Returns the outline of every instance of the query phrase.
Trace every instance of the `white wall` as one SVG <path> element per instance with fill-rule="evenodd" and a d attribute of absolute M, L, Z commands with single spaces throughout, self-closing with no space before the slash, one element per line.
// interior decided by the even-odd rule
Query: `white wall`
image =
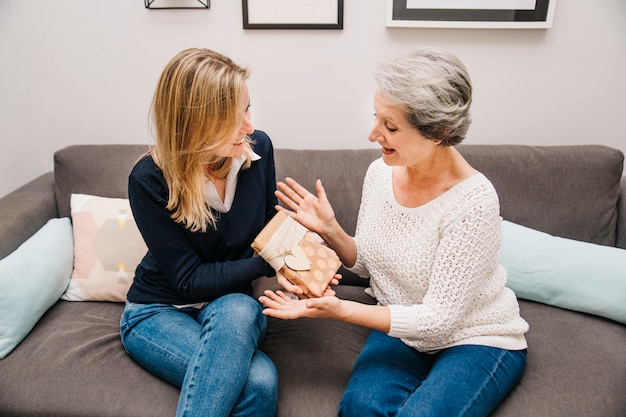
<path fill-rule="evenodd" d="M 449 49 L 461 57 L 469 68 L 475 87 L 474 122 L 465 143 L 553 145 L 596 143 L 612 146 L 626 152 L 626 137 L 621 125 L 626 116 L 626 4 L 625 0 L 559 0 L 552 30 L 407 29 L 385 27 L 385 0 L 345 0 L 344 31 L 243 30 L 240 0 L 213 0 L 209 10 L 145 10 L 142 0 L 0 0 L 0 184 L 0 196 L 52 168 L 52 152 L 71 143 L 149 143 L 148 109 L 155 82 L 165 63 L 178 51 L 193 46 L 214 48 L 253 70 L 250 85 L 254 125 L 270 134 L 276 147 L 307 148 L 347 148 L 370 147 L 367 136 L 372 118 L 373 73 L 378 62 L 388 56 L 420 45 L 433 45 Z"/>

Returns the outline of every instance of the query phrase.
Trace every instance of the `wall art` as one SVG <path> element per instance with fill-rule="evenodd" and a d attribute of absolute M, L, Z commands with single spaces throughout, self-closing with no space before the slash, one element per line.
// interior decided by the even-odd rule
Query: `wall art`
<path fill-rule="evenodd" d="M 391 27 L 451 28 L 483 28 L 506 29 L 546 29 L 551 27 L 555 10 L 556 0 L 387 0 L 386 26 Z"/>
<path fill-rule="evenodd" d="M 144 0 L 145 8 L 152 9 L 196 9 L 203 8 L 208 9 L 210 6 L 210 0 Z"/>
<path fill-rule="evenodd" d="M 243 14 L 243 29 L 343 29 L 343 0 L 242 0 Z"/>

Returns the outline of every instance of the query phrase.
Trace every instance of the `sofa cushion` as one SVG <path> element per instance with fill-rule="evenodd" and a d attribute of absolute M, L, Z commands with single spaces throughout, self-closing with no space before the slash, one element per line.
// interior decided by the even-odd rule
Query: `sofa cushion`
<path fill-rule="evenodd" d="M 148 250 L 134 220 L 128 199 L 103 197 L 80 194 L 71 194 L 71 206 L 74 241 L 74 267 L 68 288 L 62 298 L 69 301 L 105 301 L 124 302 L 128 291 L 133 281 L 135 269 Z"/>
<path fill-rule="evenodd" d="M 510 221 L 555 235 L 572 239 L 613 246 L 616 242 L 617 204 L 624 157 L 622 151 L 601 145 L 566 146 L 485 145 L 462 144 L 457 147 L 470 163 L 492 181 L 500 197 L 502 216 Z M 370 162 L 381 156 L 379 149 L 311 150 L 275 149 L 277 179 L 281 180 L 290 175 L 312 191 L 315 178 L 322 179 L 339 221 L 350 234 L 354 232 L 364 174 Z M 69 200 L 72 192 L 110 197 L 127 198 L 127 186 L 128 176 L 136 160 L 149 149 L 148 145 L 73 145 L 57 151 L 54 155 L 57 205 L 60 216 L 70 216 Z"/>
<path fill-rule="evenodd" d="M 64 417 L 71 416 L 112 417 L 159 417 L 174 416 L 178 399 L 179 389 L 157 378 L 139 366 L 127 355 L 120 340 L 119 323 L 124 304 L 120 303 L 100 302 L 77 303 L 62 300 L 49 309 L 22 344 L 0 363 L 0 413 L 3 417 L 24 416 Z"/>
<path fill-rule="evenodd" d="M 73 245 L 71 224 L 68 218 L 50 220 L 37 232 L 7 257 L 0 261 L 0 359 L 5 357 L 25 338 L 41 317 L 59 298 L 68 285 L 73 255 Z"/>
<path fill-rule="evenodd" d="M 507 286 L 513 290 L 518 297 L 573 310 L 585 312 L 612 319 L 626 324 L 626 250 L 557 237 L 503 220 L 501 227 L 502 231 L 501 264 L 508 270 Z"/>
<path fill-rule="evenodd" d="M 59 150 L 54 155 L 55 192 L 58 209 L 60 216 L 69 217 L 71 212 L 70 207 L 70 194 L 87 194 L 105 197 L 127 198 L 128 177 L 132 168 L 139 157 L 149 150 L 148 145 L 72 145 Z"/>
<path fill-rule="evenodd" d="M 626 399 L 623 389 L 626 379 L 626 326 L 613 321 L 584 313 L 580 313 L 526 300 L 520 300 L 520 313 L 529 324 L 530 328 L 526 336 L 529 345 L 526 370 L 520 382 L 489 417 L 554 417 L 577 416 L 594 417 L 623 416 L 626 409 Z"/>
<path fill-rule="evenodd" d="M 459 145 L 458 149 L 473 167 L 480 171 L 492 181 L 500 198 L 502 216 L 507 220 L 561 237 L 612 246 L 616 244 L 617 205 L 623 168 L 624 154 L 619 150 L 599 145 L 571 146 L 480 145 Z"/>

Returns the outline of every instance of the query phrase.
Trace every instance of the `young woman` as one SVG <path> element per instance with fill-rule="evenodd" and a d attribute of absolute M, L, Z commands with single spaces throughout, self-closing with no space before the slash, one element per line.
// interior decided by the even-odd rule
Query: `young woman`
<path fill-rule="evenodd" d="M 275 176 L 272 144 L 267 135 L 253 128 L 250 118 L 250 101 L 246 80 L 249 72 L 221 54 L 205 49 L 188 49 L 178 54 L 165 66 L 157 86 L 151 108 L 157 141 L 153 149 L 137 162 L 129 178 L 129 197 L 135 220 L 148 248 L 148 253 L 138 266 L 121 321 L 121 337 L 126 350 L 140 365 L 161 378 L 181 388 L 177 416 L 275 416 L 277 396 L 277 376 L 273 362 L 258 349 L 264 336 L 266 321 L 258 301 L 251 297 L 251 282 L 258 277 L 275 275 L 273 269 L 260 257 L 254 257 L 250 245 L 256 235 L 275 213 Z"/>
<path fill-rule="evenodd" d="M 512 291 L 505 287 L 506 271 L 499 263 L 500 231 L 499 201 L 495 189 L 487 178 L 470 166 L 454 146 L 463 140 L 470 123 L 471 83 L 465 66 L 452 54 L 434 48 L 423 48 L 384 63 L 377 77 L 378 87 L 374 97 L 375 121 L 368 140 L 380 144 L 382 158 L 372 163 L 365 178 L 355 238 L 349 236 L 337 222 L 321 183 L 317 182 L 315 196 L 291 179 L 279 184 L 278 197 L 292 210 L 291 215 L 305 226 L 319 234 L 338 253 L 343 263 L 361 276 L 370 278 L 371 290 L 379 304 L 366 305 L 329 296 L 317 299 L 295 300 L 280 292 L 267 291 L 260 299 L 266 306 L 265 313 L 278 318 L 327 317 L 362 325 L 373 329 L 358 359 L 340 405 L 339 416 L 388 416 L 403 417 L 434 416 L 487 416 L 520 379 L 525 368 L 527 323 L 520 317 L 517 301 Z"/>

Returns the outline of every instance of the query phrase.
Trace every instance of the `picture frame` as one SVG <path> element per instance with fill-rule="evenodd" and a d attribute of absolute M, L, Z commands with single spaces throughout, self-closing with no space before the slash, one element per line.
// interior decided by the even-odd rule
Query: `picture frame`
<path fill-rule="evenodd" d="M 210 0 L 144 0 L 144 5 L 146 9 L 206 9 L 210 8 Z"/>
<path fill-rule="evenodd" d="M 242 0 L 243 24 L 243 29 L 343 29 L 343 18 L 344 0 Z"/>
<path fill-rule="evenodd" d="M 443 28 L 475 28 L 498 29 L 547 29 L 552 27 L 556 4 L 556 0 L 387 0 L 386 21 L 386 27 Z"/>

